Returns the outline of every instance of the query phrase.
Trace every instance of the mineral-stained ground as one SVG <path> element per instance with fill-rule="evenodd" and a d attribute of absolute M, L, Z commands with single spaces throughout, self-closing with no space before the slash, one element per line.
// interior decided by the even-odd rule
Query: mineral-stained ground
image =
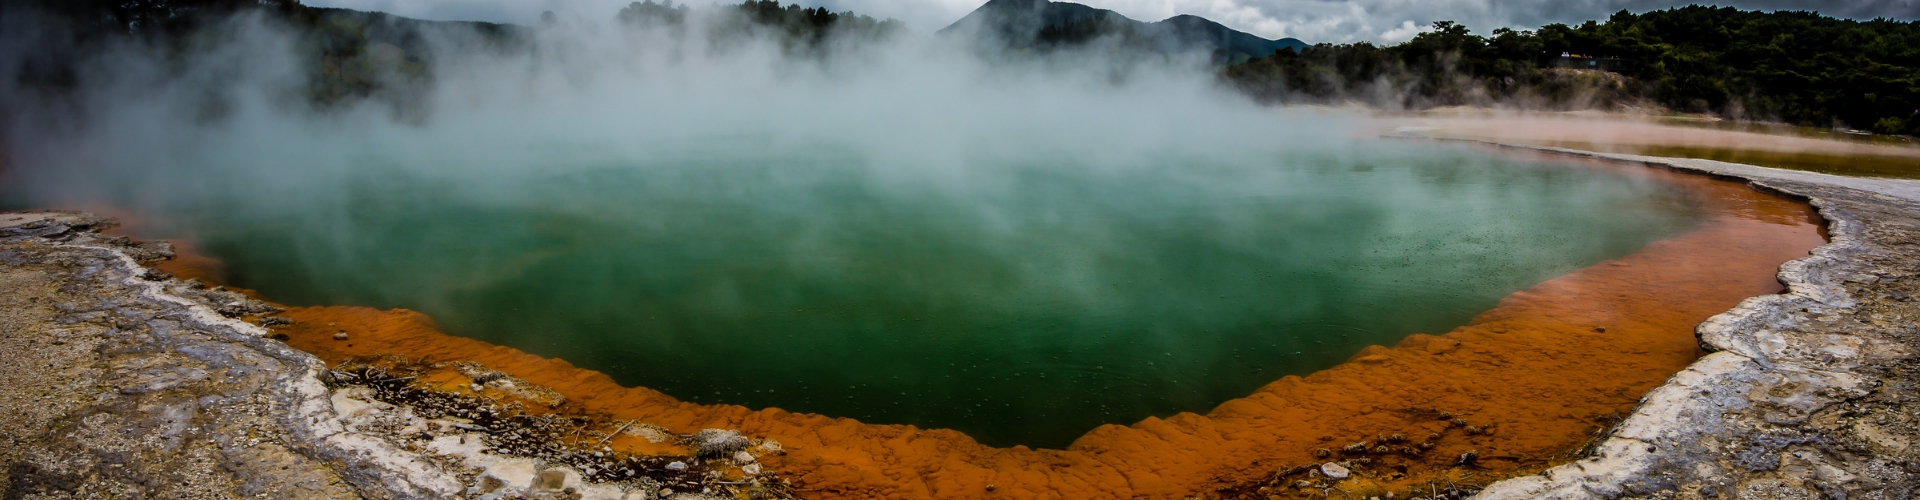
<path fill-rule="evenodd" d="M 1486 498 L 1910 498 L 1920 480 L 1920 409 L 1913 377 L 1920 334 L 1920 183 L 1835 177 L 1713 162 L 1606 155 L 1621 160 L 1740 179 L 1812 203 L 1827 223 L 1831 243 L 1779 268 L 1787 294 L 1758 294 L 1699 326 L 1699 344 L 1710 352 L 1661 385 L 1595 379 L 1621 396 L 1619 417 L 1593 422 L 1569 401 L 1563 415 L 1446 402 L 1491 390 L 1464 379 L 1421 401 L 1384 401 L 1345 424 L 1385 426 L 1380 433 L 1292 437 L 1260 433 L 1255 405 L 1310 416 L 1302 402 L 1324 401 L 1328 392 L 1377 390 L 1345 383 L 1336 374 L 1284 380 L 1205 416 L 1187 415 L 1098 430 L 1068 450 L 996 449 L 978 446 L 957 433 L 734 407 L 690 405 L 647 390 L 619 388 L 598 374 L 500 347 L 445 336 L 412 338 L 490 354 L 469 359 L 431 355 L 428 348 L 382 349 L 395 331 L 432 329 L 418 314 L 345 308 L 282 308 L 247 294 L 141 266 L 171 257 L 171 248 L 98 233 L 109 221 L 83 214 L 55 212 L 0 213 L 0 460 L 0 489 L 7 498 L 352 498 L 1100 498 L 1263 498 L 1397 493 L 1397 498 L 1460 495 L 1496 478 L 1560 466 L 1486 487 Z M 1543 315 L 1565 323 L 1515 323 L 1520 316 L 1483 316 L 1469 329 L 1362 352 L 1348 371 L 1385 370 L 1416 376 L 1423 367 L 1464 366 L 1527 335 L 1595 340 L 1628 333 L 1642 319 L 1591 310 Z M 1574 437 L 1558 461 L 1494 453 L 1536 434 Z M 1576 293 L 1609 276 L 1603 267 L 1530 293 Z M 636 400 L 659 401 L 660 413 L 622 413 L 619 404 Z M 1606 352 L 1571 363 L 1609 371 Z M 1658 266 L 1682 261 L 1624 260 L 1606 266 Z M 1153 452 L 1155 442 L 1182 444 Z"/>
<path fill-rule="evenodd" d="M 1920 222 L 1920 181 L 1840 177 L 1703 160 L 1659 158 L 1545 148 L 1558 152 L 1749 180 L 1757 187 L 1808 199 L 1828 222 L 1831 243 L 1815 250 L 1812 256 L 1783 265 L 1778 277 L 1791 288 L 1788 294 L 1754 297 L 1697 328 L 1702 347 L 1712 352 L 1641 399 L 1641 405 L 1583 460 L 1494 485 L 1479 498 L 1913 498 L 1920 486 L 1920 375 Z"/>
<path fill-rule="evenodd" d="M 462 382 L 496 389 L 463 396 L 429 390 L 415 375 L 437 368 L 401 359 L 371 359 L 329 367 L 310 354 L 291 349 L 258 324 L 280 325 L 279 308 L 236 292 L 170 276 L 137 264 L 171 257 L 171 248 L 96 233 L 110 222 L 83 213 L 0 213 L 0 441 L 0 488 L 6 498 L 660 498 L 790 497 L 778 475 L 751 462 L 754 454 L 780 453 L 778 445 L 719 429 L 682 436 L 635 424 L 614 428 L 607 422 L 558 409 L 560 396 L 470 364 L 451 367 L 473 375 Z M 593 450 L 590 443 L 615 433 L 634 433 L 660 443 L 646 456 Z"/>

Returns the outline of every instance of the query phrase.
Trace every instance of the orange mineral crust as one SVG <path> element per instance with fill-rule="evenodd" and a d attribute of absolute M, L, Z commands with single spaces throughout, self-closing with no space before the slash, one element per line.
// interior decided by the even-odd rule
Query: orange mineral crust
<path fill-rule="evenodd" d="M 193 238 L 167 238 L 156 240 L 166 242 L 174 248 L 176 256 L 170 259 L 145 263 L 146 266 L 186 279 L 198 279 L 210 285 L 225 285 L 223 264 L 219 260 L 209 257 L 198 251 Z M 139 212 L 111 205 L 95 204 L 83 204 L 76 206 L 62 208 L 92 213 L 111 218 L 117 225 L 103 232 L 107 235 L 137 237 L 152 230 L 152 221 Z M 250 290 L 241 290 L 251 296 L 258 296 Z"/>
<path fill-rule="evenodd" d="M 603 374 L 504 347 L 444 334 L 422 313 L 354 307 L 304 307 L 287 310 L 293 325 L 275 328 L 293 345 L 334 363 L 355 356 L 398 354 L 441 361 L 474 361 L 561 392 L 578 410 L 658 425 L 679 433 L 724 427 L 779 441 L 789 453 L 765 458 L 767 465 L 791 478 L 802 497 L 823 499 L 1138 498 L 1321 496 L 1326 489 L 1292 487 L 1313 475 L 1300 466 L 1348 460 L 1355 476 L 1337 485 L 1347 493 L 1403 491 L 1440 479 L 1479 482 L 1564 461 L 1608 421 L 1631 410 L 1641 396 L 1698 357 L 1694 326 L 1751 296 L 1778 293 L 1777 268 L 1824 242 L 1810 207 L 1735 183 L 1635 166 L 1593 162 L 1590 166 L 1672 183 L 1696 192 L 1704 218 L 1694 231 L 1512 294 L 1471 322 L 1443 335 L 1414 334 L 1393 347 L 1370 346 L 1345 363 L 1304 377 L 1288 376 L 1202 415 L 1187 413 L 1091 430 L 1065 450 L 986 447 L 955 431 L 868 424 L 845 418 L 683 402 L 651 389 L 622 387 Z M 1478 460 L 1459 466 L 1460 457 L 1471 450 Z"/>

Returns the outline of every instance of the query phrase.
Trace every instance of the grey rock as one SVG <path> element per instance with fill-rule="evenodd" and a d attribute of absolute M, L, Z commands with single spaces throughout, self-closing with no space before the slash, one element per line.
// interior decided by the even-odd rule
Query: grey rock
<path fill-rule="evenodd" d="M 1329 462 L 1321 464 L 1319 469 L 1323 475 L 1331 479 L 1337 480 L 1346 479 L 1350 474 L 1350 470 L 1336 463 Z"/>
<path fill-rule="evenodd" d="M 714 429 L 704 429 L 695 434 L 692 438 L 695 448 L 695 457 L 703 460 L 725 458 L 746 449 L 752 445 L 749 439 L 736 430 Z"/>
<path fill-rule="evenodd" d="M 340 427 L 319 376 L 326 371 L 317 358 L 267 338 L 265 329 L 230 318 L 234 313 L 251 314 L 274 309 L 233 292 L 199 287 L 145 270 L 137 262 L 172 253 L 166 246 L 133 243 L 93 232 L 112 223 L 86 214 L 41 211 L 0 213 L 0 493 L 7 498 L 436 498 L 457 495 L 461 484 L 443 472 L 419 465 L 418 456 Z"/>
<path fill-rule="evenodd" d="M 1847 177 L 1710 161 L 1595 153 L 1555 148 L 1528 148 L 1745 180 L 1755 188 L 1807 200 L 1827 222 L 1831 242 L 1780 268 L 1779 280 L 1789 288 L 1785 294 L 1753 297 L 1699 325 L 1696 332 L 1707 355 L 1645 396 L 1639 407 L 1584 459 L 1537 474 L 1492 484 L 1476 498 L 1610 499 L 1615 498 L 1913 498 L 1920 491 L 1920 391 L 1920 326 L 1920 305 L 1903 299 L 1920 292 L 1920 181 Z"/>

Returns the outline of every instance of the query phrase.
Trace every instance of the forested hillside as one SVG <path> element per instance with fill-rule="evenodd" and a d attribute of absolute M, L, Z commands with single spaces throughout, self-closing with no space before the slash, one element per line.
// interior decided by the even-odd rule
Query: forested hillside
<path fill-rule="evenodd" d="M 1762 12 L 1691 6 L 1636 14 L 1623 11 L 1607 19 L 1574 26 L 1551 24 L 1532 31 L 1497 29 L 1484 37 L 1452 22 L 1435 22 L 1435 29 L 1402 44 L 1383 47 L 1370 44 L 1318 44 L 1297 52 L 1286 50 L 1222 70 L 1223 79 L 1269 102 L 1358 101 L 1401 108 L 1508 102 L 1552 108 L 1611 107 L 1642 100 L 1684 112 L 1708 112 L 1735 118 L 1778 120 L 1818 127 L 1849 127 L 1889 134 L 1920 134 L 1920 22 L 1843 20 L 1806 12 Z"/>
<path fill-rule="evenodd" d="M 1207 54 L 1218 64 L 1240 62 L 1268 54 L 1283 47 L 1303 48 L 1306 44 L 1294 38 L 1270 40 L 1232 29 L 1213 21 L 1193 15 L 1180 15 L 1155 22 L 1143 22 L 1129 18 L 1114 11 L 1072 2 L 1044 0 L 990 0 L 937 33 L 944 35 L 967 37 L 979 47 L 996 52 L 1047 52 L 1085 48 L 1091 44 L 1098 44 L 1117 51 L 1138 54 L 1174 55 Z"/>
<path fill-rule="evenodd" d="M 236 18 L 253 19 L 294 38 L 298 63 L 308 68 L 306 85 L 296 91 L 317 109 L 370 101 L 385 104 L 404 117 L 418 117 L 423 94 L 433 89 L 435 59 L 455 54 L 434 53 L 450 49 L 502 53 L 531 50 L 538 43 L 537 28 L 508 24 L 417 20 L 383 13 L 306 6 L 294 0 L 25 0 L 0 3 L 0 24 L 33 27 L 5 40 L 18 48 L 0 56 L 0 76 L 21 92 L 0 96 L 0 113 L 11 105 L 8 100 L 58 99 L 67 91 L 87 85 L 79 63 L 109 57 L 104 52 L 138 46 L 178 55 L 205 48 L 213 39 L 234 35 L 235 29 L 205 29 Z M 823 56 L 826 47 L 875 43 L 903 30 L 900 22 L 764 0 L 691 9 L 687 6 L 649 0 L 604 14 L 621 26 L 636 30 L 679 27 L 691 13 L 705 17 L 711 28 L 705 34 L 716 44 L 756 37 L 773 37 L 793 56 Z M 556 22 L 550 12 L 543 25 Z"/>

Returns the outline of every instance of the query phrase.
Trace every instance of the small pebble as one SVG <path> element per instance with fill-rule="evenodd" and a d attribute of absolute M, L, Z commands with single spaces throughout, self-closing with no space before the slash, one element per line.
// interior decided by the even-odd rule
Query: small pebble
<path fill-rule="evenodd" d="M 333 335 L 333 340 L 347 340 L 349 337 L 348 333 L 342 331 Z"/>
<path fill-rule="evenodd" d="M 745 451 L 737 452 L 733 455 L 733 459 L 737 462 L 744 464 L 753 463 L 755 460 L 753 456 Z"/>
<path fill-rule="evenodd" d="M 687 464 L 679 461 L 675 461 L 668 464 L 667 467 L 668 470 L 683 471 L 687 469 Z"/>
<path fill-rule="evenodd" d="M 741 468 L 744 474 L 751 475 L 758 475 L 761 471 L 761 464 L 749 464 Z"/>

